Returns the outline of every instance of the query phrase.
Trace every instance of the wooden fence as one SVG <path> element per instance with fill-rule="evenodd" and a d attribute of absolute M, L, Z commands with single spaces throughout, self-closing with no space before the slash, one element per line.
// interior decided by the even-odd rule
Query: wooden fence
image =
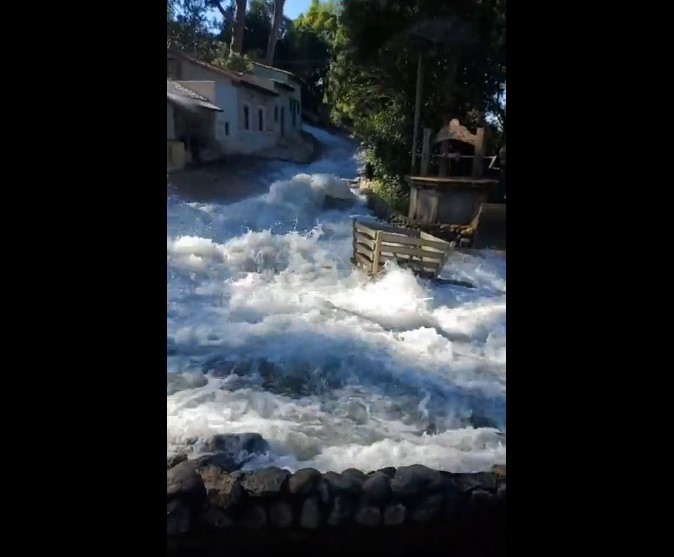
<path fill-rule="evenodd" d="M 398 228 L 376 223 L 362 223 L 353 219 L 353 256 L 351 262 L 371 276 L 377 275 L 387 260 L 395 260 L 399 266 L 411 269 L 419 275 L 435 278 L 439 275 L 449 255 L 451 247 L 449 243 L 434 236 L 417 230 Z"/>

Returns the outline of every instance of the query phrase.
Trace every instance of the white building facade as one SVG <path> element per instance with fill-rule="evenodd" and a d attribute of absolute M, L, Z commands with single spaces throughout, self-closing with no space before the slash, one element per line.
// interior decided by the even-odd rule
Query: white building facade
<path fill-rule="evenodd" d="M 260 153 L 277 147 L 284 138 L 291 138 L 297 135 L 301 129 L 301 85 L 295 87 L 290 78 L 281 72 L 273 73 L 273 68 L 248 74 L 237 73 L 210 65 L 182 52 L 167 49 L 167 79 L 179 81 L 183 85 L 201 94 L 207 92 L 213 95 L 206 95 L 221 111 L 214 114 L 213 144 L 222 155 Z M 167 112 L 167 133 L 171 134 L 172 120 Z"/>

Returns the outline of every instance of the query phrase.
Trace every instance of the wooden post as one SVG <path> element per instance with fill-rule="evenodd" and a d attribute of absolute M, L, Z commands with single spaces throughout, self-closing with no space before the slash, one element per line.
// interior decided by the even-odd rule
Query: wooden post
<path fill-rule="evenodd" d="M 418 137 L 418 133 L 420 122 L 421 97 L 422 93 L 423 71 L 423 57 L 421 51 L 418 56 L 418 61 L 415 104 L 414 123 L 412 146 L 411 167 L 410 175 L 414 175 L 416 164 L 416 149 Z"/>
<path fill-rule="evenodd" d="M 356 220 L 354 217 L 352 220 L 352 252 L 353 250 L 352 258 L 353 265 L 357 265 L 357 225 Z"/>
<path fill-rule="evenodd" d="M 472 178 L 481 178 L 483 173 L 484 142 L 484 128 L 480 127 L 476 131 L 474 143 L 474 154 L 472 174 Z"/>
<path fill-rule="evenodd" d="M 423 133 L 421 163 L 420 176 L 428 176 L 429 172 L 431 153 L 431 147 L 430 142 L 432 130 L 428 128 L 424 128 Z"/>
<path fill-rule="evenodd" d="M 418 190 L 416 186 L 410 181 L 410 196 L 408 214 L 408 218 L 412 220 L 416 219 L 417 202 Z"/>
<path fill-rule="evenodd" d="M 375 276 L 379 271 L 379 260 L 381 252 L 381 231 L 377 231 L 375 234 L 375 246 L 373 252 L 372 271 L 372 275 Z"/>

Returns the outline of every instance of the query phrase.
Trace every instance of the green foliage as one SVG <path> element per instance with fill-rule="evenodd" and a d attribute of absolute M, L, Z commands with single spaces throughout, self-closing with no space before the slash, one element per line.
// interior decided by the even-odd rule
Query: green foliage
<path fill-rule="evenodd" d="M 364 113 L 354 121 L 353 129 L 356 136 L 360 138 L 366 151 L 366 161 L 369 162 L 376 176 L 389 180 L 408 171 L 410 158 L 408 134 L 411 129 L 411 124 L 399 107 L 396 103 L 391 103 L 385 110 Z M 406 127 L 405 120 L 408 120 Z"/>
<path fill-rule="evenodd" d="M 403 214 L 407 215 L 409 204 L 409 188 L 398 177 L 388 177 L 384 178 L 376 178 L 371 181 L 371 189 L 384 200 L 389 206 Z"/>
<path fill-rule="evenodd" d="M 320 114 L 326 106 L 334 124 L 350 128 L 363 144 L 382 197 L 399 206 L 405 202 L 407 188 L 400 178 L 410 170 L 417 67 L 420 53 L 424 63 L 421 126 L 437 129 L 446 124 L 449 118 L 458 118 L 471 129 L 484 124 L 488 114 L 495 124 L 486 128 L 486 153 L 495 153 L 505 140 L 506 25 L 506 0 L 313 0 L 308 10 L 294 21 L 283 18 L 275 53 L 275 65 L 294 73 L 304 80 L 303 107 Z M 262 60 L 266 52 L 273 15 L 273 0 L 249 0 L 243 37 L 243 56 L 230 59 L 228 46 L 231 40 L 234 2 L 230 0 L 167 0 L 167 36 L 173 42 L 206 60 L 236 71 L 251 71 L 251 60 Z M 208 15 L 214 6 L 224 19 L 216 25 Z"/>
<path fill-rule="evenodd" d="M 380 1 L 344 0 L 333 44 L 334 59 L 329 72 L 329 98 L 333 120 L 342 125 L 350 125 L 366 149 L 366 157 L 376 178 L 386 186 L 388 195 L 406 195 L 399 176 L 409 173 L 412 151 L 413 121 L 418 58 L 421 53 L 424 67 L 420 125 L 436 130 L 452 118 L 458 118 L 471 129 L 484 124 L 486 114 L 495 114 L 503 129 L 487 129 L 487 153 L 495 148 L 505 127 L 505 107 L 500 104 L 499 97 L 505 82 L 505 0 L 402 0 Z"/>
<path fill-rule="evenodd" d="M 243 56 L 229 60 L 234 16 L 234 2 L 230 0 L 167 0 L 167 38 L 169 43 L 196 55 L 205 61 L 236 71 L 252 71 L 252 61 L 264 61 L 272 25 L 274 0 L 249 0 L 247 9 L 243 39 Z M 337 21 L 338 2 L 319 3 L 315 0 L 307 14 L 299 16 L 295 22 L 283 17 L 279 32 L 279 37 L 275 50 L 275 65 L 297 75 L 306 83 L 303 87 L 303 107 L 318 113 L 325 102 L 328 88 L 328 72 L 332 57 L 332 39 L 338 26 Z M 209 16 L 214 8 L 223 19 L 217 23 Z"/>
<path fill-rule="evenodd" d="M 213 33 L 214 23 L 208 12 L 206 0 L 171 0 L 167 5 L 167 44 L 181 49 L 209 62 L 214 58 L 219 47 L 219 42 Z"/>
<path fill-rule="evenodd" d="M 227 43 L 220 43 L 215 55 L 211 63 L 214 65 L 231 71 L 245 73 L 251 73 L 253 70 L 253 59 L 246 54 L 240 55 L 234 52 L 230 52 L 230 49 Z"/>

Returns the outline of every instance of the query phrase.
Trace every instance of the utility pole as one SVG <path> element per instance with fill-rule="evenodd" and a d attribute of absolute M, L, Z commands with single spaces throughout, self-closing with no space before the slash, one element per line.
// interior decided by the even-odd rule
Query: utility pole
<path fill-rule="evenodd" d="M 416 161 L 416 148 L 420 123 L 421 95 L 422 97 L 423 69 L 423 52 L 420 50 L 418 57 L 417 79 L 416 86 L 415 111 L 414 116 L 413 142 L 412 146 L 411 167 L 411 174 L 413 175 L 415 171 Z"/>

